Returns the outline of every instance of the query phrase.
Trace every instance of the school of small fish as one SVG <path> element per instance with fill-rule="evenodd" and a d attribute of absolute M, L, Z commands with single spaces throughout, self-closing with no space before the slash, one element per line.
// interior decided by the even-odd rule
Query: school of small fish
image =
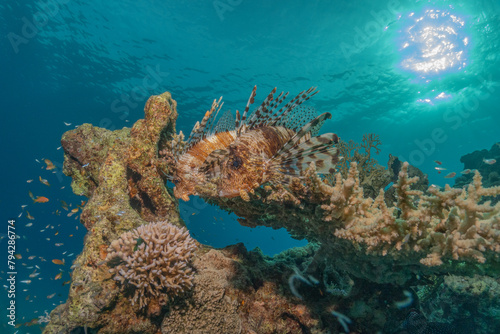
<path fill-rule="evenodd" d="M 61 254 L 56 258 L 52 259 L 50 266 L 44 263 L 49 263 L 42 254 L 34 255 L 27 247 L 24 252 L 20 247 L 14 255 L 18 272 L 18 282 L 20 283 L 19 294 L 23 294 L 18 300 L 33 304 L 40 297 L 53 300 L 52 307 L 64 302 L 64 300 L 57 300 L 56 295 L 64 299 L 64 291 L 57 288 L 44 296 L 39 296 L 45 289 L 40 289 L 39 284 L 45 280 L 54 281 L 61 280 L 60 288 L 71 283 L 71 279 L 62 282 L 65 275 L 69 278 L 72 269 L 68 269 L 66 264 L 73 261 L 75 253 L 64 250 L 62 241 L 66 237 L 73 237 L 73 234 L 59 232 L 59 225 L 50 223 L 40 227 L 41 222 L 46 221 L 47 217 L 40 217 L 36 221 L 35 216 L 42 215 L 45 209 L 38 209 L 54 203 L 44 194 L 34 195 L 34 192 L 46 192 L 45 186 L 50 187 L 54 180 L 44 175 L 38 175 L 41 186 L 33 182 L 34 178 L 26 179 L 26 185 L 34 188 L 27 191 L 29 197 L 32 201 L 32 206 L 25 204 L 21 204 L 21 212 L 17 215 L 16 226 L 20 227 L 21 232 L 23 228 L 27 230 L 22 233 L 18 232 L 17 239 L 25 239 L 16 246 L 27 243 L 32 237 L 28 231 L 38 226 L 39 233 L 51 233 L 52 237 L 38 238 L 34 244 L 40 245 L 41 241 L 49 243 L 49 247 L 43 247 L 53 253 Z M 57 209 L 51 213 L 59 217 L 61 210 L 69 211 L 78 220 L 79 213 L 86 203 L 85 201 L 75 205 L 66 203 L 64 200 L 60 200 L 61 209 Z M 42 171 L 57 173 L 57 164 L 46 158 L 34 159 L 38 164 L 43 164 Z M 17 328 L 22 325 L 30 326 L 36 323 L 37 318 L 26 323 L 26 315 L 20 315 Z M 0 271 L 0 280 L 5 279 L 6 271 Z M 74 228 L 78 231 L 78 224 Z M 55 273 L 57 267 L 61 268 Z M 1 241 L 5 236 L 0 236 Z M 60 189 L 66 188 L 63 185 Z M 7 288 L 6 284 L 2 285 Z"/>

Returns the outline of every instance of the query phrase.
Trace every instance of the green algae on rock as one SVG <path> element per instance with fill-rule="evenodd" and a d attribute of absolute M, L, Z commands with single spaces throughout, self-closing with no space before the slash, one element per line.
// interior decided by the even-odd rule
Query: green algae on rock
<path fill-rule="evenodd" d="M 120 294 L 107 269 L 101 262 L 106 258 L 108 245 L 122 233 L 144 224 L 151 220 L 167 220 L 182 227 L 176 202 L 164 187 L 165 177 L 157 168 L 155 157 L 160 139 L 165 133 L 175 129 L 176 105 L 168 92 L 150 98 L 145 108 L 146 119 L 137 123 L 132 130 L 126 129 L 111 131 L 85 124 L 64 134 L 62 140 L 65 156 L 64 173 L 73 178 L 72 187 L 75 193 L 89 197 L 88 202 L 82 211 L 81 222 L 88 230 L 83 251 L 75 260 L 68 302 L 59 306 L 52 312 L 51 321 L 45 329 L 45 333 L 58 333 L 80 327 L 99 328 L 104 332 L 124 333 L 128 331 L 141 331 L 145 333 L 155 333 L 158 329 L 148 318 L 137 316 L 135 322 L 131 320 L 136 314 L 127 298 Z M 147 181 L 140 181 L 143 175 L 147 175 Z M 141 178 L 134 177 L 133 173 L 141 175 Z"/>

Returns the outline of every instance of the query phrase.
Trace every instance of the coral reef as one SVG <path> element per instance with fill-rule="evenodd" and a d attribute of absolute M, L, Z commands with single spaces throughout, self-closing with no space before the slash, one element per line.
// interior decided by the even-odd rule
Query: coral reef
<path fill-rule="evenodd" d="M 474 275 L 473 277 L 452 275 L 447 275 L 438 280 L 432 289 L 420 287 L 418 292 L 420 299 L 420 304 L 423 312 L 430 321 L 445 321 L 451 323 L 455 323 L 457 328 L 462 329 L 461 333 L 496 333 L 500 331 L 500 280 L 481 275 Z"/>
<path fill-rule="evenodd" d="M 338 333 L 344 330 L 340 319 L 354 318 L 351 330 L 360 333 L 391 332 L 404 320 L 406 311 L 387 306 L 388 300 L 406 298 L 400 290 L 427 284 L 436 287 L 424 303 L 431 303 L 444 280 L 434 280 L 444 274 L 470 277 L 476 274 L 495 280 L 500 276 L 500 203 L 483 202 L 483 197 L 500 195 L 500 187 L 485 188 L 477 172 L 466 189 L 428 187 L 425 174 L 391 156 L 387 170 L 376 164 L 372 156 L 379 144 L 377 136 L 365 136 L 361 145 L 348 144 L 343 148 L 349 154 L 344 167 L 327 182 L 316 174 L 314 163 L 298 178 L 286 185 L 267 184 L 248 194 L 248 198 L 218 198 L 209 183 L 195 190 L 209 202 L 236 214 L 243 225 L 285 228 L 296 238 L 305 238 L 311 242 L 307 247 L 287 251 L 271 259 L 255 251 L 247 252 L 241 244 L 217 250 L 198 244 L 197 251 L 186 251 L 182 243 L 166 245 L 166 252 L 185 258 L 176 263 L 187 275 L 181 284 L 160 278 L 156 282 L 162 289 L 152 291 L 142 283 L 168 274 L 163 271 L 158 275 L 164 263 L 149 250 L 164 242 L 148 241 L 144 231 L 151 228 L 150 222 L 166 221 L 182 229 L 177 202 L 165 185 L 169 172 L 168 158 L 158 158 L 158 150 L 167 153 L 183 145 L 183 135 L 175 135 L 176 103 L 168 93 L 150 97 L 145 108 L 145 119 L 135 123 L 132 129 L 109 131 L 86 124 L 64 134 L 62 141 L 65 152 L 64 172 L 72 178 L 73 192 L 90 197 L 81 215 L 81 222 L 88 230 L 83 251 L 75 261 L 68 301 L 53 310 L 44 333 L 70 333 L 85 329 L 107 333 L 327 333 Z M 144 266 L 152 265 L 147 276 L 135 273 Z M 164 282 L 181 286 L 170 293 Z M 181 267 L 190 258 L 194 271 Z M 187 232 L 174 232 L 178 236 L 188 240 Z M 387 192 L 382 189 L 394 182 Z M 180 296 L 176 292 L 189 290 Z M 135 283 L 142 288 L 132 288 Z"/>
<path fill-rule="evenodd" d="M 500 206 L 492 206 L 488 203 L 478 205 L 483 196 L 499 196 L 500 187 L 482 188 L 480 175 L 476 174 L 474 184 L 464 191 L 448 187 L 442 191 L 431 186 L 426 194 L 411 187 L 420 181 L 418 177 L 408 177 L 408 163 L 402 164 L 395 187 L 396 204 L 386 203 L 382 188 L 375 199 L 365 198 L 360 183 L 358 165 L 353 161 L 346 179 L 340 173 L 336 174 L 335 186 L 328 185 L 315 174 L 313 165 L 304 175 L 303 182 L 296 180 L 287 189 L 280 187 L 259 189 L 248 203 L 240 199 L 208 199 L 213 203 L 237 214 L 242 224 L 249 226 L 265 225 L 275 228 L 285 227 L 296 237 L 320 242 L 323 247 L 331 250 L 330 257 L 339 269 L 345 270 L 358 277 L 381 283 L 388 282 L 403 284 L 417 273 L 477 272 L 476 263 L 482 263 L 491 270 L 499 262 Z M 406 269 L 394 271 L 394 266 Z M 492 270 L 493 275 L 498 275 L 498 270 Z M 464 260 L 466 265 L 459 264 Z"/>
<path fill-rule="evenodd" d="M 348 142 L 342 140 L 336 145 L 340 152 L 341 159 L 337 166 L 337 171 L 346 179 L 352 162 L 356 163 L 359 173 L 360 183 L 363 189 L 364 196 L 375 198 L 378 194 L 378 190 L 388 185 L 391 181 L 391 172 L 385 169 L 373 158 L 372 153 L 379 155 L 380 151 L 381 142 L 378 135 L 370 133 L 364 134 L 361 143 L 357 143 L 352 140 Z M 335 174 L 330 174 L 325 176 L 332 186 L 335 182 Z"/>
<path fill-rule="evenodd" d="M 467 154 L 461 157 L 460 160 L 464 165 L 464 170 L 460 176 L 455 179 L 455 183 L 453 187 L 458 188 L 463 188 L 473 181 L 473 177 L 474 173 L 469 172 L 464 174 L 464 171 L 473 171 L 477 170 L 482 176 L 484 186 L 492 187 L 495 186 L 500 186 L 500 142 L 495 144 L 488 150 L 485 149 Z M 500 198 L 491 197 L 487 197 L 483 200 L 491 200 L 493 204 L 497 203 L 500 199 Z M 494 159 L 498 162 L 492 164 L 484 163 L 488 159 Z"/>
<path fill-rule="evenodd" d="M 108 265 L 113 267 L 108 271 L 115 275 L 113 279 L 125 285 L 131 285 L 136 288 L 132 300 L 132 306 L 138 301 L 140 309 L 148 305 L 150 309 L 157 305 L 163 306 L 174 297 L 184 292 L 192 287 L 194 274 L 189 265 L 192 256 L 192 252 L 196 249 L 196 245 L 186 229 L 178 227 L 167 222 L 159 222 L 140 226 L 132 231 L 123 233 L 120 238 L 111 242 L 106 259 Z"/>
<path fill-rule="evenodd" d="M 150 221 L 163 221 L 167 219 L 170 223 L 182 226 L 179 216 L 177 202 L 164 186 L 165 178 L 157 167 L 161 165 L 161 160 L 155 161 L 155 153 L 166 129 L 172 132 L 175 128 L 176 104 L 168 93 L 150 97 L 145 108 L 146 118 L 135 124 L 132 130 L 126 128 L 114 131 L 99 128 L 86 124 L 65 133 L 61 140 L 65 154 L 64 173 L 72 177 L 72 187 L 75 193 L 87 196 L 89 200 L 82 211 L 81 222 L 88 230 L 83 251 L 75 260 L 68 301 L 51 312 L 51 321 L 45 328 L 46 333 L 69 332 L 76 328 L 100 328 L 103 332 L 118 333 L 134 332 L 153 333 L 157 332 L 157 327 L 149 318 L 137 315 L 138 306 L 132 306 L 127 297 L 121 294 L 106 266 L 100 265 L 107 256 L 107 249 L 112 241 L 122 234 Z"/>

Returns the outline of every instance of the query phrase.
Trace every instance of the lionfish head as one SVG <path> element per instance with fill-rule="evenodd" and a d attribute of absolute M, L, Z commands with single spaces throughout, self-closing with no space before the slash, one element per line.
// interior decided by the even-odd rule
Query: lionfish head
<path fill-rule="evenodd" d="M 252 181 L 256 173 L 260 172 L 251 164 L 232 150 L 230 150 L 230 153 L 226 156 L 224 160 L 220 161 L 219 168 L 219 174 L 217 180 L 217 190 L 220 197 L 230 198 L 240 196 L 241 191 L 251 191 L 254 187 L 254 182 Z"/>

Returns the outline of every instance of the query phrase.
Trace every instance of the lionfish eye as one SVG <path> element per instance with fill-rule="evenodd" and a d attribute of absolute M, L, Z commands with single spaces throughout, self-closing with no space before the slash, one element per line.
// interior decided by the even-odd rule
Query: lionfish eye
<path fill-rule="evenodd" d="M 241 168 L 242 162 L 241 158 L 237 157 L 235 157 L 232 162 L 231 167 L 234 169 L 238 169 L 240 166 Z"/>

